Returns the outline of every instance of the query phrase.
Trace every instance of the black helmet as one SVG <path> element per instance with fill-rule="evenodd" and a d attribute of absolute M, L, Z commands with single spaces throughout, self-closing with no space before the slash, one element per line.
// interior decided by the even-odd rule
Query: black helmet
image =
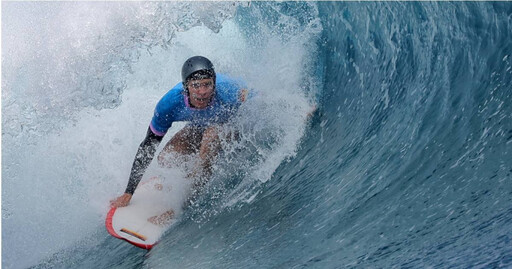
<path fill-rule="evenodd" d="M 213 64 L 207 58 L 200 56 L 194 56 L 185 61 L 183 65 L 181 74 L 182 76 L 182 81 L 185 86 L 188 79 L 194 78 L 198 79 L 211 78 L 215 81 L 215 77 L 216 77 Z"/>

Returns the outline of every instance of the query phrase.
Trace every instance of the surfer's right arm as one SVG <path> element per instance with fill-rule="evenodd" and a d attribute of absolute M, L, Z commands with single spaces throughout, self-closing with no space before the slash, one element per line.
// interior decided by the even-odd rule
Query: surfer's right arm
<path fill-rule="evenodd" d="M 111 202 L 111 207 L 123 207 L 128 205 L 134 192 L 137 187 L 143 176 L 145 171 L 151 162 L 153 158 L 157 148 L 161 141 L 162 141 L 163 137 L 156 134 L 149 127 L 145 138 L 142 142 L 139 147 L 132 166 L 131 172 L 127 186 L 124 194 L 112 201 Z"/>
<path fill-rule="evenodd" d="M 153 158 L 157 148 L 161 141 L 162 141 L 163 137 L 156 134 L 149 127 L 145 138 L 140 144 L 132 166 L 131 172 L 128 184 L 125 193 L 133 195 L 133 194 L 143 175 L 145 171 L 151 162 Z"/>
<path fill-rule="evenodd" d="M 158 146 L 174 121 L 173 115 L 176 109 L 180 107 L 179 102 L 184 97 L 181 93 L 182 89 L 181 83 L 179 83 L 165 95 L 162 98 L 158 103 L 155 109 L 154 114 L 149 127 L 145 138 L 142 142 L 139 147 L 133 163 L 127 187 L 124 194 L 120 196 L 111 202 L 111 207 L 122 207 L 128 205 L 134 192 L 151 162 Z"/>

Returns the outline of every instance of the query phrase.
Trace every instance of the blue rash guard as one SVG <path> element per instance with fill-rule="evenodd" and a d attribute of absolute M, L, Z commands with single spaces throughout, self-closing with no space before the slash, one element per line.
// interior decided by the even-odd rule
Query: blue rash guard
<path fill-rule="evenodd" d="M 216 74 L 215 93 L 207 108 L 201 109 L 196 109 L 190 106 L 187 94 L 185 94 L 184 88 L 182 83 L 178 83 L 177 85 L 164 95 L 157 105 L 150 125 L 151 131 L 158 136 L 164 136 L 167 131 L 171 127 L 173 122 L 180 121 L 187 121 L 196 126 L 204 127 L 213 124 L 221 124 L 226 122 L 236 111 L 241 103 L 240 90 L 246 88 L 245 84 L 241 81 L 233 79 L 221 74 Z"/>

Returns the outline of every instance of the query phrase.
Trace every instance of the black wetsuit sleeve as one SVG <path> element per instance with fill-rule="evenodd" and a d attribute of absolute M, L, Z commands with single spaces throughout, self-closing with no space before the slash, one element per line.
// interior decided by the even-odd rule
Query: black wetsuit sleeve
<path fill-rule="evenodd" d="M 151 162 L 158 146 L 162 140 L 164 136 L 158 136 L 153 133 L 149 127 L 145 138 L 142 142 L 139 147 L 133 163 L 129 180 L 125 193 L 133 194 L 139 183 L 140 182 L 145 171 Z"/>

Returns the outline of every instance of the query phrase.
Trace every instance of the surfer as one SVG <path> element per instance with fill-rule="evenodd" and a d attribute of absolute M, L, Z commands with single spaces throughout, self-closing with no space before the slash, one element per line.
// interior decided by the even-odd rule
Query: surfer
<path fill-rule="evenodd" d="M 168 165 L 173 162 L 168 157 L 175 158 L 179 156 L 190 155 L 196 153 L 199 157 L 199 163 L 189 175 L 201 186 L 211 175 L 212 163 L 221 147 L 220 143 L 224 133 L 222 127 L 236 111 L 242 102 L 247 99 L 248 91 L 242 82 L 221 74 L 216 74 L 213 64 L 207 58 L 200 56 L 195 56 L 186 60 L 181 71 L 182 81 L 164 95 L 157 105 L 145 138 L 140 145 L 135 157 L 126 189 L 124 194 L 111 201 L 111 207 L 123 207 L 128 205 L 137 186 L 142 178 L 145 171 L 151 162 L 160 143 L 173 122 L 182 121 L 188 122 L 186 126 L 173 136 L 158 156 L 159 165 Z"/>

